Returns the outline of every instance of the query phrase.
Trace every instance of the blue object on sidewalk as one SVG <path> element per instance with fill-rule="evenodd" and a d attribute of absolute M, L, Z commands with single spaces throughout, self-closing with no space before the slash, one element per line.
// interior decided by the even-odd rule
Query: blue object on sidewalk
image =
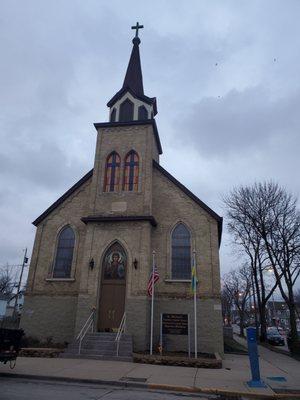
<path fill-rule="evenodd" d="M 247 335 L 248 351 L 251 370 L 252 379 L 249 381 L 247 383 L 249 387 L 267 387 L 267 385 L 261 380 L 260 375 L 259 363 L 258 354 L 256 334 L 256 328 L 250 327 L 248 328 L 247 329 Z"/>

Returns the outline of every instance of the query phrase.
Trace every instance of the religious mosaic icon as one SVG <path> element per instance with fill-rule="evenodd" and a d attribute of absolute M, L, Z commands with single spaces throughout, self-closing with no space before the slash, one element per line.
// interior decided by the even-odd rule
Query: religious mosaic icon
<path fill-rule="evenodd" d="M 104 258 L 104 279 L 122 280 L 125 279 L 126 269 L 126 255 L 124 250 L 119 243 L 115 243 L 108 249 Z"/>

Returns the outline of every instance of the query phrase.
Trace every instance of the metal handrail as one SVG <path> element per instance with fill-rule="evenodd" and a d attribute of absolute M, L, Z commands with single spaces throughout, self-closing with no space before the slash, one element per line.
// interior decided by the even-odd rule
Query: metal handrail
<path fill-rule="evenodd" d="M 82 341 L 89 330 L 91 326 L 92 328 L 92 333 L 94 330 L 94 323 L 95 309 L 93 309 L 91 313 L 80 331 L 76 339 L 77 340 L 79 340 L 78 353 L 80 356 Z"/>
<path fill-rule="evenodd" d="M 124 312 L 120 325 L 118 329 L 118 331 L 115 340 L 117 343 L 117 357 L 119 354 L 119 348 L 121 336 L 124 331 L 125 331 L 126 317 L 126 312 Z"/>

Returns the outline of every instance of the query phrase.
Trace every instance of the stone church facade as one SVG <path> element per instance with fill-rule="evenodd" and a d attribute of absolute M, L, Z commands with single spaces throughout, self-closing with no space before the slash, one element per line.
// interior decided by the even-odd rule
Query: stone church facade
<path fill-rule="evenodd" d="M 21 325 L 27 335 L 43 340 L 51 337 L 54 342 L 72 342 L 94 308 L 96 329 L 100 331 L 116 331 L 126 311 L 126 332 L 133 336 L 133 347 L 136 351 L 149 349 L 150 321 L 150 299 L 147 293 L 147 287 L 152 265 L 153 250 L 160 278 L 155 287 L 154 318 L 154 345 L 159 341 L 159 322 L 161 313 L 183 313 L 193 315 L 193 300 L 191 292 L 191 260 L 193 250 L 196 255 L 197 276 L 198 352 L 223 352 L 222 318 L 221 314 L 219 252 L 223 219 L 180 183 L 159 164 L 162 148 L 155 120 L 157 110 L 156 99 L 144 95 L 139 49 L 140 39 L 136 36 L 133 40 L 132 52 L 122 88 L 108 103 L 110 122 L 94 123 L 97 133 L 97 141 L 94 168 L 73 186 L 32 223 L 37 227 L 32 255 Z M 168 338 L 168 349 L 186 350 L 186 342 L 175 335 Z M 191 317 L 191 332 L 195 331 Z"/>

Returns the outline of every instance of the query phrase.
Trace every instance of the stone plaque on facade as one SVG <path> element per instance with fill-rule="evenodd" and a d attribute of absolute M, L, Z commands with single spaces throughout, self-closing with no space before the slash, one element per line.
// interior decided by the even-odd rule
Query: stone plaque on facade
<path fill-rule="evenodd" d="M 163 334 L 184 335 L 188 335 L 188 314 L 162 314 L 162 332 Z"/>
<path fill-rule="evenodd" d="M 123 212 L 127 210 L 127 202 L 112 202 L 111 205 L 111 210 L 114 212 Z"/>

